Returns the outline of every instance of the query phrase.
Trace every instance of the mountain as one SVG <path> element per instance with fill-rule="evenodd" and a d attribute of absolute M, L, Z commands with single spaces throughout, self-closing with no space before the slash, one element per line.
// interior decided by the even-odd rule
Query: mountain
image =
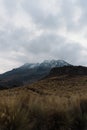
<path fill-rule="evenodd" d="M 3 74 L 0 75 L 0 88 L 3 88 L 1 89 L 5 88 L 22 86 L 23 85 L 32 83 L 37 81 L 48 75 L 51 69 L 55 67 L 57 67 L 70 66 L 70 64 L 62 60 L 45 60 L 44 62 L 40 63 L 27 63 L 20 67 L 12 70 Z"/>

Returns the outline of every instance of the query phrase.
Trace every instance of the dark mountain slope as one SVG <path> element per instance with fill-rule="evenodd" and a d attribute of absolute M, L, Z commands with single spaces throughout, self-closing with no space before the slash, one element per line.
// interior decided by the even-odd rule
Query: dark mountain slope
<path fill-rule="evenodd" d="M 48 77 L 60 76 L 61 75 L 74 76 L 78 76 L 76 75 L 80 76 L 83 75 L 81 76 L 86 75 L 87 75 L 87 67 L 81 66 L 65 66 L 63 67 L 59 67 L 58 69 L 58 67 L 51 69 L 51 70 Z"/>

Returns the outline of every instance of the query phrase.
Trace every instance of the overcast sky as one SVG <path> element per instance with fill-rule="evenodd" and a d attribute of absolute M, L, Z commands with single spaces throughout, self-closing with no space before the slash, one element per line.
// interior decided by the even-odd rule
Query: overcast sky
<path fill-rule="evenodd" d="M 2 73 L 6 71 L 19 66 L 27 62 L 40 62 L 44 60 L 51 59 L 62 59 L 70 63 L 78 65 L 87 65 L 87 0 L 0 0 L 0 73 Z"/>

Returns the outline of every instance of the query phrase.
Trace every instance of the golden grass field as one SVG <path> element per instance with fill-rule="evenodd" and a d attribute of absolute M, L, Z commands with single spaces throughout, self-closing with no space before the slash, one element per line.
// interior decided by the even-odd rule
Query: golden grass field
<path fill-rule="evenodd" d="M 22 87 L 5 90 L 1 90 L 0 93 L 0 130 L 87 130 L 87 76 L 76 76 L 70 77 L 64 76 L 61 76 L 57 77 L 53 77 L 46 79 L 44 79 L 33 84 L 24 86 Z"/>

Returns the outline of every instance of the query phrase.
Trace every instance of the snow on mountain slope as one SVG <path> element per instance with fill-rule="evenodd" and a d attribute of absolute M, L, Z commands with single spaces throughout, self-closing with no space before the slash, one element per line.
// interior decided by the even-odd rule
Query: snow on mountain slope
<path fill-rule="evenodd" d="M 42 67 L 52 68 L 57 67 L 67 66 L 71 65 L 63 60 L 46 60 L 41 63 L 28 63 L 24 64 L 21 68 L 28 68 L 28 69 Z"/>

